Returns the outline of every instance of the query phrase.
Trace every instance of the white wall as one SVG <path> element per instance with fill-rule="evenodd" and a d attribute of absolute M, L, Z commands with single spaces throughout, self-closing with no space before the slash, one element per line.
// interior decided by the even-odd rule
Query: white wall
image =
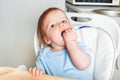
<path fill-rule="evenodd" d="M 37 27 L 37 22 L 39 17 L 43 11 L 49 7 L 58 7 L 64 10 L 65 8 L 65 0 L 0 0 L 0 66 L 5 66 L 18 67 L 16 66 L 23 64 L 28 66 L 26 67 L 33 67 L 35 64 L 35 56 L 33 44 L 34 33 Z"/>

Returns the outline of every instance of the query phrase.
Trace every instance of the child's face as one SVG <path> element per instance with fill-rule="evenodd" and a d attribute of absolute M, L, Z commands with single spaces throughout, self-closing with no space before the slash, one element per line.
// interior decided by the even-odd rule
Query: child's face
<path fill-rule="evenodd" d="M 69 23 L 68 19 L 64 13 L 62 11 L 58 10 L 53 10 L 55 11 L 51 11 L 47 16 L 44 21 L 43 25 L 44 25 L 43 29 L 45 33 L 45 35 L 44 39 L 46 43 L 51 45 L 53 47 L 65 47 L 65 44 L 63 39 L 62 34 L 67 28 L 71 28 L 71 24 Z"/>

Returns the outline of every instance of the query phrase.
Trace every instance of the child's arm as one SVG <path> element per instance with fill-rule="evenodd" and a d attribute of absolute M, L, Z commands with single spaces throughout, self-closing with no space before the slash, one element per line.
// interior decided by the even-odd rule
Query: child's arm
<path fill-rule="evenodd" d="M 77 42 L 77 36 L 75 30 L 72 28 L 70 28 L 66 30 L 63 35 L 64 36 L 65 44 L 66 42 L 66 47 L 69 53 L 69 55 L 71 59 L 71 60 L 76 67 L 81 70 L 83 70 L 87 68 L 90 64 L 90 58 L 85 52 L 85 51 L 80 48 Z"/>

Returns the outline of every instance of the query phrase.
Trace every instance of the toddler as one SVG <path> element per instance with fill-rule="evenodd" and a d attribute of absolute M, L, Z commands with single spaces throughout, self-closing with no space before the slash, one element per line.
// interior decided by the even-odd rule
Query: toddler
<path fill-rule="evenodd" d="M 90 54 L 91 54 L 88 47 L 82 42 L 78 43 L 77 40 L 77 36 L 76 32 L 72 26 L 71 25 L 66 15 L 63 10 L 62 10 L 58 8 L 49 8 L 41 15 L 39 19 L 37 32 L 40 45 L 44 46 L 44 48 L 41 48 L 41 49 L 37 58 L 36 64 L 36 68 L 30 68 L 29 71 L 32 75 L 37 76 L 42 76 L 40 75 L 46 74 L 56 76 L 71 78 L 74 78 L 78 80 L 92 80 L 92 75 L 90 72 L 89 65 L 90 67 L 91 62 L 92 58 L 91 60 Z"/>

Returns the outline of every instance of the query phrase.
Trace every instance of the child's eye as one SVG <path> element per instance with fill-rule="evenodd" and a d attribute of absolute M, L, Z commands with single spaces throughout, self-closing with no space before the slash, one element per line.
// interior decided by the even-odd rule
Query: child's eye
<path fill-rule="evenodd" d="M 55 24 L 52 24 L 51 27 L 55 27 Z"/>
<path fill-rule="evenodd" d="M 67 20 L 63 20 L 62 23 L 67 23 Z"/>

